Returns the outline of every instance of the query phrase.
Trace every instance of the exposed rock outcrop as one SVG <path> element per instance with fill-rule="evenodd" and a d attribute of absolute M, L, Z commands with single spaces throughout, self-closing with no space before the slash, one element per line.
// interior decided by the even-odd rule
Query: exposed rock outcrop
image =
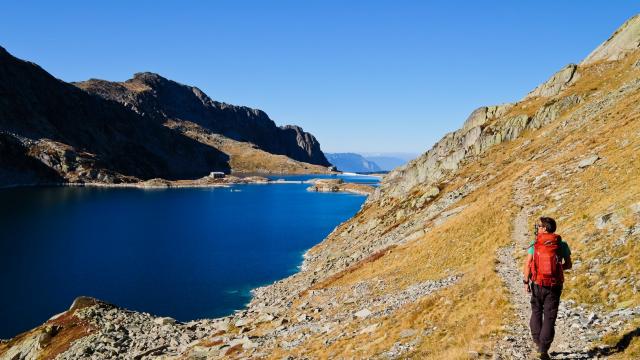
<path fill-rule="evenodd" d="M 466 161 L 471 161 L 495 145 L 518 138 L 522 132 L 528 129 L 537 129 L 553 121 L 564 111 L 580 102 L 583 97 L 575 94 L 563 96 L 561 94 L 571 83 L 580 78 L 576 74 L 578 70 L 576 65 L 569 65 L 554 75 L 550 80 L 539 86 L 521 101 L 524 102 L 536 97 L 545 97 L 550 99 L 537 109 L 533 115 L 529 115 L 529 111 L 515 111 L 516 104 L 504 104 L 478 108 L 471 113 L 460 129 L 447 134 L 424 154 L 406 165 L 398 168 L 388 174 L 379 189 L 368 201 L 374 201 L 384 194 L 396 198 L 402 196 L 418 185 L 422 186 L 426 183 L 435 185 L 445 177 L 455 171 Z"/>
<path fill-rule="evenodd" d="M 37 159 L 29 155 L 29 146 L 22 143 L 19 138 L 6 133 L 0 133 L 0 186 L 13 184 L 16 185 L 31 185 L 41 183 L 57 183 L 62 181 L 60 174 Z"/>
<path fill-rule="evenodd" d="M 579 78 L 578 66 L 574 64 L 569 64 L 555 74 L 547 81 L 537 87 L 525 97 L 525 99 L 533 97 L 551 97 L 555 96 L 572 84 Z"/>
<path fill-rule="evenodd" d="M 274 154 L 261 149 L 252 143 L 248 142 L 234 140 L 223 135 L 214 132 L 202 126 L 192 122 L 184 120 L 167 120 L 164 125 L 202 143 L 213 147 L 222 151 L 230 157 L 229 163 L 233 172 L 242 173 L 313 174 L 327 173 L 333 170 L 329 167 L 296 160 L 284 155 Z"/>

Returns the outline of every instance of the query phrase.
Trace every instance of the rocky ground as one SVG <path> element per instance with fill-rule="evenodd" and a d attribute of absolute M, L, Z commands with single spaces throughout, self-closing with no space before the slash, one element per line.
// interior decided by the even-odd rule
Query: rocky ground
<path fill-rule="evenodd" d="M 495 353 L 497 358 L 506 359 L 525 359 L 534 357 L 537 353 L 535 345 L 531 339 L 529 324 L 531 309 L 529 301 L 530 295 L 525 293 L 522 282 L 522 256 L 526 251 L 534 234 L 527 228 L 527 219 L 533 215 L 529 190 L 531 186 L 527 177 L 522 177 L 515 184 L 513 191 L 514 203 L 521 208 L 513 222 L 513 245 L 499 249 L 497 256 L 498 262 L 496 269 L 509 291 L 517 321 L 508 327 L 508 334 L 496 346 Z M 569 300 L 561 302 L 556 323 L 556 333 L 550 352 L 553 359 L 596 359 L 604 356 L 610 352 L 610 346 L 601 345 L 603 336 L 623 330 L 625 325 L 640 315 L 640 307 L 620 309 L 610 312 L 604 312 Z M 588 161 L 582 161 L 579 166 L 584 167 L 592 164 L 596 161 L 592 158 Z M 565 286 L 572 286 L 569 281 Z"/>
<path fill-rule="evenodd" d="M 55 316 L 35 331 L 20 335 L 17 339 L 23 342 L 23 347 L 14 347 L 0 355 L 0 359 L 34 359 L 42 356 L 41 351 L 51 348 L 58 350 L 52 354 L 59 359 L 133 359 L 151 358 L 161 355 L 177 355 L 195 342 L 217 332 L 228 328 L 228 321 L 203 320 L 186 323 L 180 323 L 171 318 L 153 316 L 149 314 L 131 311 L 91 298 L 81 297 L 76 299 L 68 311 Z M 69 341 L 71 338 L 73 342 L 60 345 L 59 341 Z M 79 336 L 70 335 L 81 329 Z"/>
<path fill-rule="evenodd" d="M 327 344 L 375 330 L 379 325 L 376 320 L 392 313 L 405 305 L 455 283 L 460 276 L 454 275 L 443 279 L 419 283 L 400 292 L 380 297 L 371 296 L 374 289 L 385 288 L 383 283 L 359 283 L 346 292 L 330 289 L 312 291 L 314 306 L 305 301 L 290 311 L 284 306 L 254 306 L 224 318 L 194 321 L 182 323 L 168 317 L 159 317 L 144 313 L 130 311 L 95 299 L 83 297 L 76 299 L 68 311 L 55 316 L 36 330 L 13 339 L 23 343 L 18 347 L 11 347 L 3 354 L 1 350 L 10 343 L 0 344 L 0 359 L 35 359 L 44 348 L 60 348 L 56 341 L 68 341 L 70 332 L 82 327 L 82 335 L 72 342 L 64 345 L 56 355 L 58 359 L 132 359 L 188 357 L 193 359 L 224 358 L 242 352 L 242 357 L 260 358 L 269 355 L 262 351 L 279 346 L 286 350 L 296 347 L 315 334 L 333 334 Z M 431 330 L 407 329 L 403 330 L 401 337 L 407 341 L 400 341 L 380 358 L 392 359 L 410 351 Z M 368 323 L 357 330 L 342 330 L 340 324 L 355 320 Z M 259 327 L 266 328 L 259 336 L 245 335 Z"/>

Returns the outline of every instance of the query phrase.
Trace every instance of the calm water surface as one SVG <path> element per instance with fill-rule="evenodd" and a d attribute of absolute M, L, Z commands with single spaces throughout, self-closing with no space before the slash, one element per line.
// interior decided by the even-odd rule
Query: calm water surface
<path fill-rule="evenodd" d="M 24 188 L 0 190 L 0 273 L 2 281 L 2 295 L 0 299 L 0 338 L 8 338 L 40 324 L 53 315 L 66 309 L 77 295 L 89 295 L 128 308 L 176 318 L 182 321 L 200 318 L 223 316 L 243 307 L 250 299 L 251 289 L 280 279 L 297 271 L 303 252 L 319 242 L 336 226 L 355 214 L 366 198 L 358 195 L 306 192 L 307 184 L 272 184 L 268 185 L 238 185 L 230 188 L 153 190 L 82 188 Z M 343 177 L 346 181 L 371 182 L 371 177 Z M 304 180 L 315 176 L 279 176 L 288 180 Z"/>

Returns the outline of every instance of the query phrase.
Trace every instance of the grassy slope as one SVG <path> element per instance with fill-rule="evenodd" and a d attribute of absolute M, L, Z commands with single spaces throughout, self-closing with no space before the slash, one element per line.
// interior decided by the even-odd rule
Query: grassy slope
<path fill-rule="evenodd" d="M 636 54 L 617 64 L 602 64 L 582 69 L 582 78 L 559 97 L 578 93 L 586 98 L 584 102 L 568 110 L 557 120 L 538 131 L 528 131 L 517 140 L 495 146 L 477 161 L 464 166 L 447 188 L 454 189 L 475 176 L 496 175 L 487 186 L 479 189 L 454 206 L 469 205 L 461 213 L 433 229 L 421 238 L 390 250 L 373 260 L 356 265 L 342 276 L 334 277 L 321 285 L 347 291 L 360 282 L 382 281 L 386 286 L 377 294 L 392 293 L 425 280 L 441 278 L 454 272 L 464 275 L 456 285 L 409 304 L 380 320 L 350 322 L 339 330 L 364 328 L 373 323 L 381 325 L 374 331 L 326 344 L 332 333 L 316 336 L 292 353 L 313 358 L 340 357 L 369 357 L 388 349 L 397 341 L 402 329 L 416 329 L 422 331 L 417 352 L 409 356 L 447 359 L 468 357 L 468 351 L 490 352 L 504 325 L 514 320 L 505 289 L 494 270 L 496 249 L 510 243 L 511 221 L 516 210 L 512 201 L 513 181 L 530 169 L 529 182 L 533 203 L 542 206 L 530 221 L 543 214 L 559 219 L 559 231 L 571 246 L 578 265 L 568 276 L 564 297 L 586 305 L 610 309 L 640 305 L 640 296 L 631 285 L 638 283 L 637 269 L 640 264 L 638 236 L 622 245 L 614 245 L 627 228 L 639 222 L 638 215 L 632 214 L 629 206 L 640 201 L 640 124 L 639 120 L 640 95 L 636 92 L 600 110 L 591 120 L 582 122 L 578 111 L 610 91 L 615 91 L 626 82 L 640 77 L 640 70 L 633 66 L 640 56 Z M 597 231 L 594 218 L 608 212 L 616 213 L 621 226 Z M 515 107 L 510 114 L 533 113 L 549 99 L 531 99 Z M 393 217 L 402 203 L 390 209 L 365 209 L 357 217 Z M 602 158 L 584 170 L 577 170 L 578 159 L 595 152 Z M 640 348 L 640 341 L 635 339 L 620 357 L 636 356 Z M 616 342 L 623 334 L 610 334 L 608 342 Z M 545 172 L 549 175 L 534 184 L 532 179 Z M 291 352 L 282 350 L 273 354 L 276 359 Z M 310 300 L 308 295 L 294 304 Z"/>

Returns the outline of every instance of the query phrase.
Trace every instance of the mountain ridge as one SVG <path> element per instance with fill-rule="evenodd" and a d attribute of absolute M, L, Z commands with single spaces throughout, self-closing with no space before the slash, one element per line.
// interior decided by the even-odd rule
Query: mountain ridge
<path fill-rule="evenodd" d="M 324 156 L 315 137 L 296 126 L 279 127 L 262 111 L 213 101 L 197 88 L 184 86 L 152 73 L 140 73 L 128 82 L 115 83 L 99 80 L 83 84 L 95 92 L 80 89 L 81 85 L 67 83 L 52 76 L 36 64 L 16 58 L 0 46 L 0 147 L 7 151 L 0 154 L 0 186 L 73 183 L 96 184 L 134 183 L 155 178 L 172 180 L 201 178 L 213 171 L 267 172 L 278 173 L 327 173 L 330 165 Z M 214 131 L 190 121 L 169 119 L 167 114 L 193 118 L 211 127 Z M 179 95 L 191 102 L 192 109 L 181 107 L 178 99 L 172 95 Z M 192 105 L 195 98 L 202 103 L 200 107 Z M 155 86 L 164 86 L 170 88 L 164 92 Z M 227 136 L 215 132 L 224 132 Z"/>
<path fill-rule="evenodd" d="M 331 166 L 320 149 L 320 145 L 313 135 L 305 132 L 298 126 L 293 125 L 277 126 L 264 111 L 244 106 L 237 106 L 213 100 L 197 87 L 184 85 L 150 72 L 135 73 L 132 78 L 123 82 L 112 82 L 94 79 L 82 82 L 75 82 L 74 85 L 86 91 L 120 103 L 138 113 L 146 115 L 162 123 L 168 120 L 191 122 L 211 131 L 237 141 L 253 143 L 265 151 L 279 155 L 284 155 L 296 160 L 323 166 Z"/>

